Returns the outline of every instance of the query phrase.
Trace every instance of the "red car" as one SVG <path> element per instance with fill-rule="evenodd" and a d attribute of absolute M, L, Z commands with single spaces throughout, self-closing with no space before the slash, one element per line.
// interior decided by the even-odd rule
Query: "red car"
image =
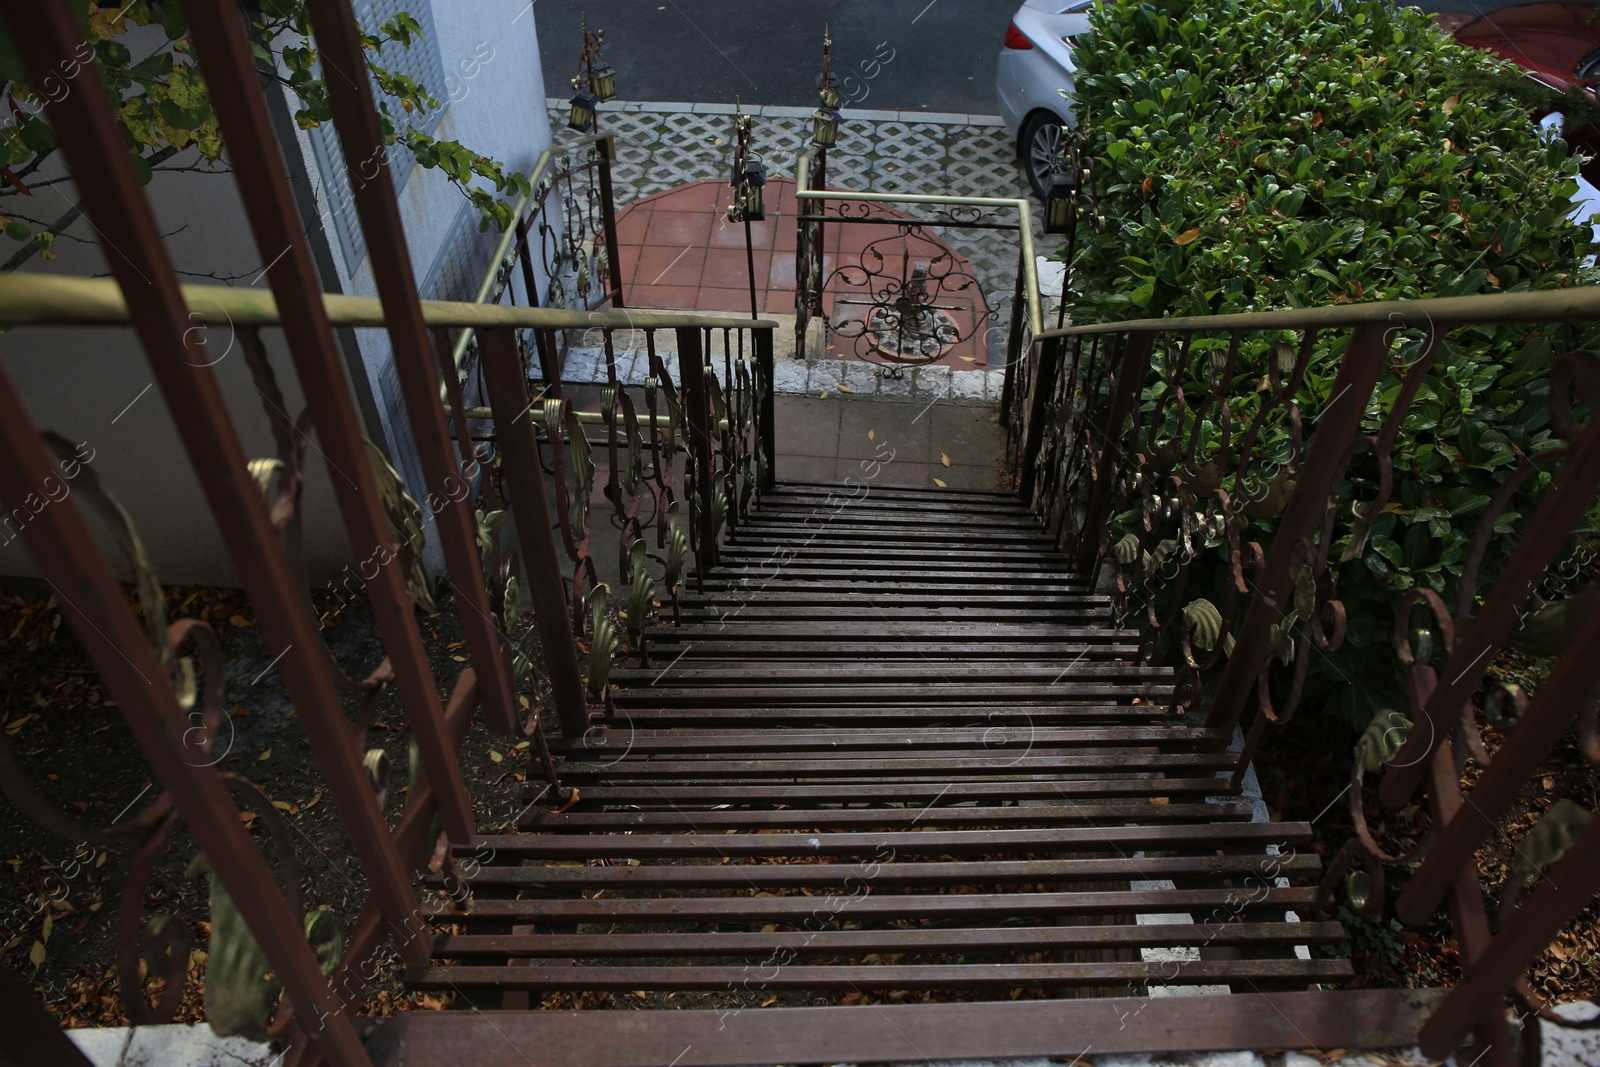
<path fill-rule="evenodd" d="M 1452 33 L 1460 44 L 1494 53 L 1522 68 L 1531 80 L 1562 92 L 1574 85 L 1582 85 L 1593 98 L 1600 77 L 1600 24 L 1595 3 L 1542 2 L 1504 8 L 1454 27 Z M 1589 157 L 1582 167 L 1586 179 L 1600 186 L 1600 126 L 1591 123 L 1568 137 L 1569 144 Z"/>

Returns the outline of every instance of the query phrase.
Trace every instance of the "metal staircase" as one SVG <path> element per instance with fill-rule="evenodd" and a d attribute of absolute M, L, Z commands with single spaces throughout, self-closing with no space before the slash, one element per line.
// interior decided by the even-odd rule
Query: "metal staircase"
<path fill-rule="evenodd" d="M 1298 921 L 1293 912 L 1313 905 L 1320 866 L 1307 824 L 1251 822 L 1251 805 L 1227 794 L 1230 731 L 1195 727 L 1173 712 L 1173 672 L 1133 663 L 1137 633 L 1113 627 L 1109 601 L 1074 575 L 1015 496 L 896 488 L 779 484 L 738 528 L 674 626 L 652 641 L 651 664 L 612 671 L 615 711 L 581 738 L 551 742 L 580 798 L 567 811 L 529 813 L 516 834 L 482 837 L 466 882 L 471 903 L 434 914 L 433 964 L 406 973 L 412 987 L 460 992 L 482 1007 L 533 1007 L 550 991 L 708 991 L 722 1009 L 856 1001 L 1108 995 L 1142 998 L 1152 985 L 1232 987 L 1240 992 L 1296 989 L 1351 976 L 1348 960 L 1298 956 L 1294 947 L 1338 943 L 1339 923 Z"/>

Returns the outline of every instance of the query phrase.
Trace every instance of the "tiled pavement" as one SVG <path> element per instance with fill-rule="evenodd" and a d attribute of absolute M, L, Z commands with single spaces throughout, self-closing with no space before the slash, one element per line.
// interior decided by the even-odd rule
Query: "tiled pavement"
<path fill-rule="evenodd" d="M 1014 143 L 998 116 L 845 109 L 836 146 L 829 152 L 829 185 L 834 188 L 870 192 L 1016 197 L 1029 196 L 1029 188 L 1016 159 Z M 619 157 L 613 173 L 619 204 L 702 178 L 726 179 L 732 151 L 733 104 L 614 101 L 600 107 L 600 128 L 617 136 Z M 1017 247 L 1015 235 L 997 231 L 946 229 L 939 235 L 969 261 L 991 304 L 1009 301 L 1015 278 Z M 789 107 L 752 107 L 743 110 L 754 117 L 753 138 L 771 177 L 794 177 L 797 158 L 809 143 L 809 109 Z M 548 101 L 558 140 L 572 135 L 564 126 L 566 101 Z M 1056 240 L 1044 238 L 1034 211 L 1036 246 L 1041 253 L 1055 250 Z"/>
<path fill-rule="evenodd" d="M 620 210 L 618 220 L 619 254 L 627 306 L 751 312 L 784 313 L 794 310 L 798 205 L 792 180 L 771 178 L 765 189 L 766 219 L 750 223 L 751 245 L 747 251 L 744 224 L 729 221 L 725 212 L 734 189 L 720 178 L 706 178 L 634 200 Z M 901 235 L 894 226 L 839 224 L 823 229 L 824 311 L 839 332 L 835 335 L 836 359 L 852 358 L 864 351 L 868 338 L 857 335 L 872 293 L 909 275 L 918 266 L 931 266 L 933 275 L 947 278 L 949 284 L 930 286 L 934 304 L 960 334 L 936 362 L 954 369 L 980 368 L 987 363 L 987 311 L 966 259 L 932 237 Z M 873 217 L 908 218 L 904 213 L 870 204 Z M 753 266 L 756 291 L 749 287 Z"/>
<path fill-rule="evenodd" d="M 834 481 L 854 471 L 885 442 L 896 458 L 881 467 L 876 482 L 994 490 L 1005 440 L 996 415 L 1000 373 L 919 367 L 901 379 L 887 379 L 879 369 L 849 361 L 803 361 L 787 358 L 780 340 L 776 405 L 776 470 L 783 479 Z M 998 117 L 846 110 L 829 163 L 829 187 L 861 191 L 1015 197 L 1029 195 L 1011 139 Z M 614 101 L 601 107 L 600 128 L 617 135 L 619 157 L 612 174 L 619 205 L 705 178 L 706 213 L 724 206 L 733 127 L 732 105 Z M 661 286 L 682 277 L 674 298 L 688 306 L 703 295 L 731 308 L 748 309 L 748 290 L 724 283 L 736 278 L 746 285 L 742 226 L 726 225 L 712 232 L 700 256 L 680 243 L 669 258 L 651 249 L 669 247 L 663 227 L 682 222 L 656 220 L 632 223 L 646 234 L 630 279 Z M 809 142 L 809 109 L 754 107 L 754 140 L 772 178 L 785 178 L 772 202 L 785 218 L 794 210 L 792 181 L 797 157 Z M 1005 232 L 946 229 L 939 235 L 968 260 L 985 291 L 1004 303 L 1000 321 L 1007 321 L 1017 259 L 1016 236 Z M 770 237 L 763 314 L 792 311 L 792 297 L 780 292 L 780 260 L 793 264 L 794 228 L 785 220 Z M 604 380 L 600 353 L 580 344 L 568 358 L 569 381 Z M 565 100 L 549 102 L 558 140 L 570 136 L 564 127 Z M 1054 248 L 1036 227 L 1036 246 L 1042 253 Z M 643 376 L 637 361 L 629 364 L 623 380 Z M 847 378 L 853 392 L 838 390 Z M 623 244 L 638 235 L 623 231 Z M 585 375 L 576 363 L 593 364 Z"/>

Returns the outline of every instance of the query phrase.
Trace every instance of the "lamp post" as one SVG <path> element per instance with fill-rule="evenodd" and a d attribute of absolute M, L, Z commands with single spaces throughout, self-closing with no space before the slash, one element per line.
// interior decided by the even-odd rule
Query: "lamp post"
<path fill-rule="evenodd" d="M 730 222 L 742 221 L 744 225 L 752 318 L 759 318 L 759 312 L 753 253 L 753 243 L 750 222 L 764 220 L 764 189 L 767 179 L 766 171 L 760 156 L 753 151 L 751 143 L 751 117 L 743 114 L 736 100 L 735 127 L 735 144 L 729 182 L 735 191 L 726 216 Z"/>
<path fill-rule="evenodd" d="M 819 106 L 812 116 L 812 142 L 820 151 L 825 160 L 826 149 L 836 144 L 842 99 L 839 80 L 831 70 L 831 36 L 825 24 L 822 65 L 817 81 Z"/>
<path fill-rule="evenodd" d="M 601 53 L 604 37 L 604 30 L 589 31 L 584 15 L 577 74 L 570 81 L 575 94 L 571 99 L 568 127 L 585 134 L 596 127 L 598 105 L 616 98 L 615 72 L 603 59 Z"/>
<path fill-rule="evenodd" d="M 1062 289 L 1058 302 L 1058 328 L 1064 325 L 1067 296 L 1072 262 L 1075 252 L 1077 223 L 1080 207 L 1080 198 L 1086 175 L 1086 169 L 1076 138 L 1062 137 L 1060 166 L 1052 175 L 1045 197 L 1043 227 L 1045 234 L 1066 236 L 1066 257 L 1062 280 Z"/>

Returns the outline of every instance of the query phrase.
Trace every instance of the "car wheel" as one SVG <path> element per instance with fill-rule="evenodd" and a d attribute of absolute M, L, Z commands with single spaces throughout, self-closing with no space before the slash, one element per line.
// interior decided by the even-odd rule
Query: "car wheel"
<path fill-rule="evenodd" d="M 1059 168 L 1064 128 L 1053 114 L 1041 111 L 1033 114 L 1024 125 L 1019 142 L 1022 163 L 1034 192 L 1041 201 L 1045 199 L 1051 177 Z"/>

